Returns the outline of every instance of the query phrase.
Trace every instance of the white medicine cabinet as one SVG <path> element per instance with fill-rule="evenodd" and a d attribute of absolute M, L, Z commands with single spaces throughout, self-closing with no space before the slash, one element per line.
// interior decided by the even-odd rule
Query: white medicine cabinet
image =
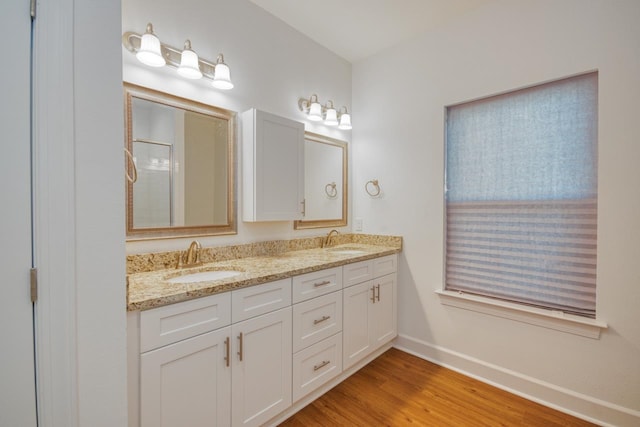
<path fill-rule="evenodd" d="M 247 222 L 303 220 L 305 205 L 304 194 L 304 124 L 252 108 L 242 114 L 243 210 L 243 220 Z"/>

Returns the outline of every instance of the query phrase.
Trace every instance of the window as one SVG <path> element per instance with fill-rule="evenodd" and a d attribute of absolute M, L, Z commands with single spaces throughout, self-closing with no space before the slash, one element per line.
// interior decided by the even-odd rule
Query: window
<path fill-rule="evenodd" d="M 595 318 L 597 210 L 597 71 L 512 92 L 448 107 L 446 129 L 446 248 L 445 289 L 506 300 Z"/>

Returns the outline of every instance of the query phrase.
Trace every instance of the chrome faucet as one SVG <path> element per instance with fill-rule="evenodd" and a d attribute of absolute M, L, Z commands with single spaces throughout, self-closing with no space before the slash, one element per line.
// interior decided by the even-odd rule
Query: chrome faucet
<path fill-rule="evenodd" d="M 335 235 L 338 235 L 339 233 L 337 230 L 333 229 L 328 233 L 323 242 L 322 245 L 323 248 L 328 247 L 329 247 L 332 241 L 332 237 Z"/>
<path fill-rule="evenodd" d="M 188 249 L 184 252 L 180 252 L 178 255 L 178 260 L 175 268 L 181 268 L 192 267 L 197 266 L 202 264 L 200 259 L 201 251 L 201 245 L 198 241 L 194 240 L 190 245 Z"/>

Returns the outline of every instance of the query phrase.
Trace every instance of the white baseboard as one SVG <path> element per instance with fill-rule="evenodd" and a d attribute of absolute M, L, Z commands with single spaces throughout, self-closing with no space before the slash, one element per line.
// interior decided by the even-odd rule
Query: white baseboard
<path fill-rule="evenodd" d="M 640 412 L 585 395 L 505 368 L 435 345 L 403 335 L 399 335 L 394 343 L 394 347 L 411 354 L 476 379 L 532 401 L 588 421 L 604 426 L 640 426 Z"/>

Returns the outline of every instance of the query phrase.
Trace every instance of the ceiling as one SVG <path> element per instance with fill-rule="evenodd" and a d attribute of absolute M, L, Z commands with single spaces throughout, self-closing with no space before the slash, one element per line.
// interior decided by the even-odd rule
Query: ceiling
<path fill-rule="evenodd" d="M 314 0 L 249 0 L 252 2 L 340 56 L 352 63 L 418 35 L 494 0 Z"/>

